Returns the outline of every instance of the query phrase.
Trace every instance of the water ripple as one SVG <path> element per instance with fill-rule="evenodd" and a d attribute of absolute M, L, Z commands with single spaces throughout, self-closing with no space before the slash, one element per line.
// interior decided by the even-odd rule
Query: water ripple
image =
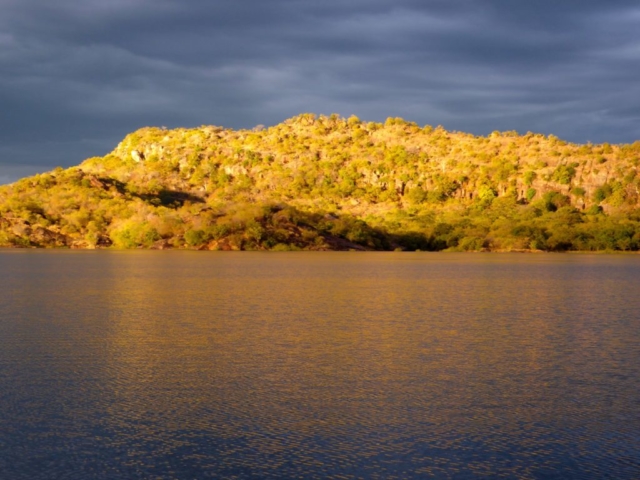
<path fill-rule="evenodd" d="M 0 339 L 0 478 L 15 479 L 376 478 L 513 478 L 517 479 L 590 478 L 640 479 L 640 325 L 638 321 L 640 259 L 634 256 L 382 254 L 342 253 L 225 254 L 193 252 L 0 252 Z"/>

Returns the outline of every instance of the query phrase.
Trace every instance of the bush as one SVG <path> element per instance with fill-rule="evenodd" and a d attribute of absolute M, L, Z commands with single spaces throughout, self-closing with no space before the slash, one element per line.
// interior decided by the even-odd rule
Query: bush
<path fill-rule="evenodd" d="M 585 189 L 581 187 L 574 187 L 571 192 L 574 196 L 582 198 L 586 193 Z"/>
<path fill-rule="evenodd" d="M 575 167 L 577 164 L 573 163 L 569 165 L 559 165 L 553 173 L 551 178 L 558 183 L 566 185 L 570 184 L 576 173 Z"/>
<path fill-rule="evenodd" d="M 147 222 L 138 223 L 130 220 L 123 223 L 115 229 L 111 231 L 110 235 L 114 248 L 128 249 L 140 247 L 151 247 L 153 243 L 161 238 L 156 229 Z"/>
<path fill-rule="evenodd" d="M 190 246 L 199 246 L 206 242 L 206 235 L 204 231 L 200 229 L 195 230 L 191 229 L 185 232 L 184 237 L 186 243 Z"/>
<path fill-rule="evenodd" d="M 604 185 L 596 189 L 594 193 L 594 201 L 597 203 L 604 201 L 607 197 L 611 195 L 612 191 L 612 187 L 608 184 L 604 184 Z"/>
<path fill-rule="evenodd" d="M 527 186 L 531 186 L 533 182 L 537 176 L 536 172 L 531 170 L 524 173 L 524 181 Z"/>

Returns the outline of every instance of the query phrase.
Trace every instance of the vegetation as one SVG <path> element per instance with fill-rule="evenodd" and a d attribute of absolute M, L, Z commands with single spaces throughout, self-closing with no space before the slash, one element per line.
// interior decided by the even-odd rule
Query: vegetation
<path fill-rule="evenodd" d="M 304 114 L 272 127 L 237 131 L 210 126 L 193 129 L 144 128 L 127 136 L 109 155 L 87 159 L 81 165 L 30 177 L 0 188 L 0 246 L 96 248 L 184 248 L 238 250 L 404 249 L 469 251 L 496 250 L 594 251 L 599 250 L 640 250 L 640 177 L 636 174 L 640 157 L 640 142 L 628 145 L 575 145 L 552 136 L 495 132 L 484 138 L 390 118 L 385 123 L 361 122 L 358 118 Z"/>

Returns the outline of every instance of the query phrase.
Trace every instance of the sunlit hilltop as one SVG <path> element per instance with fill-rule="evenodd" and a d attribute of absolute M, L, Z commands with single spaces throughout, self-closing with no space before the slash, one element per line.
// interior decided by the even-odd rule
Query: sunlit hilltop
<path fill-rule="evenodd" d="M 639 176 L 640 142 L 629 145 L 579 145 L 534 133 L 495 132 L 484 138 L 391 118 L 383 124 L 342 117 L 302 114 L 273 127 L 239 131 L 212 126 L 189 129 L 144 128 L 128 135 L 108 156 L 88 158 L 81 165 L 30 177 L 0 188 L 0 246 L 39 247 L 192 248 L 234 250 L 348 249 L 463 250 L 639 250 L 640 244 Z"/>

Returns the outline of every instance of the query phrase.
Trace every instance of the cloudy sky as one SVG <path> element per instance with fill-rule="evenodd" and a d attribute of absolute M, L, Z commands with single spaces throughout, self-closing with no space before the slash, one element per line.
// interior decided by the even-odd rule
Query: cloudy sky
<path fill-rule="evenodd" d="M 75 165 L 88 156 L 107 154 L 128 133 L 142 126 L 188 127 L 209 124 L 240 128 L 274 124 L 302 112 L 354 114 L 365 120 L 383 121 L 387 116 L 400 116 L 420 124 L 441 125 L 448 129 L 485 134 L 497 129 L 551 133 L 573 142 L 631 142 L 640 139 L 640 3 L 636 0 L 58 0 L 0 0 L 0 184 L 57 166 Z"/>

